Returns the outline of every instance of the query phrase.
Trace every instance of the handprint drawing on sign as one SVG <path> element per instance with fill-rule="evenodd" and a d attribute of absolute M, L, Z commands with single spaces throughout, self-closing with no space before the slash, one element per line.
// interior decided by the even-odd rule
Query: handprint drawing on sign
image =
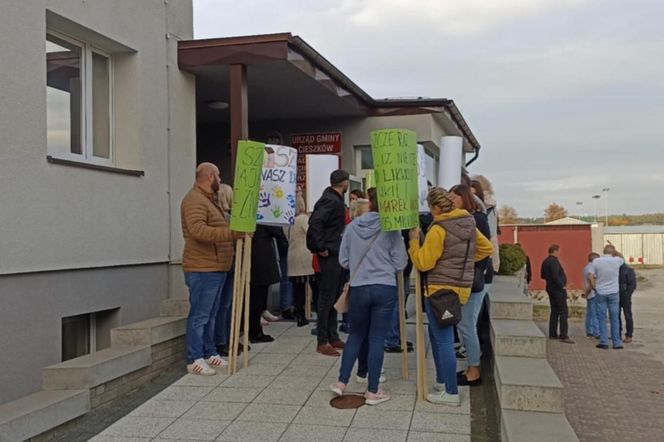
<path fill-rule="evenodd" d="M 262 208 L 267 207 L 271 205 L 270 196 L 270 194 L 266 192 L 260 192 L 259 195 L 259 208 Z"/>
<path fill-rule="evenodd" d="M 294 209 L 296 206 L 296 200 L 294 196 L 292 195 L 288 195 L 287 198 L 288 203 L 290 208 Z"/>
<path fill-rule="evenodd" d="M 275 219 L 276 219 L 280 218 L 283 213 L 282 209 L 278 206 L 277 206 L 272 209 L 272 213 Z"/>
<path fill-rule="evenodd" d="M 264 219 L 264 215 L 260 213 L 257 213 L 256 218 L 257 220 L 261 220 Z"/>
<path fill-rule="evenodd" d="M 285 194 L 284 190 L 281 187 L 277 186 L 273 189 L 273 193 L 276 198 L 279 199 L 283 198 Z"/>
<path fill-rule="evenodd" d="M 285 217 L 290 225 L 294 224 L 295 220 L 294 216 L 295 214 L 293 210 L 287 210 L 285 213 Z"/>

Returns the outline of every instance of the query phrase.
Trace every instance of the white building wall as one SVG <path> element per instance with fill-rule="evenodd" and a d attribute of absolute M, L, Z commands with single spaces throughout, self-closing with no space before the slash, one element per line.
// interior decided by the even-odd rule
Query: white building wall
<path fill-rule="evenodd" d="M 0 216 L 0 274 L 158 262 L 168 262 L 171 256 L 180 257 L 182 246 L 179 230 L 179 201 L 193 181 L 195 126 L 194 79 L 177 69 L 177 40 L 193 38 L 191 0 L 92 1 L 66 0 L 3 1 L 0 19 Z M 118 57 L 115 71 L 117 156 L 115 167 L 144 170 L 145 176 L 137 177 L 48 163 L 46 141 L 45 37 L 47 28 L 47 10 L 135 51 Z"/>

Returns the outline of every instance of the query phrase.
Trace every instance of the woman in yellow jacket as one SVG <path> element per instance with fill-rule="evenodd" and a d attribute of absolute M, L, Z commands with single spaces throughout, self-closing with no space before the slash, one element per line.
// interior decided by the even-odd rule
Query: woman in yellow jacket
<path fill-rule="evenodd" d="M 474 263 L 490 255 L 493 249 L 490 241 L 476 229 L 474 217 L 465 210 L 455 208 L 452 196 L 444 189 L 437 187 L 431 189 L 428 195 L 428 204 L 434 220 L 423 242 L 420 246 L 420 229 L 416 228 L 410 231 L 409 254 L 413 263 L 419 271 L 426 272 L 427 285 L 425 307 L 429 322 L 429 333 L 436 370 L 435 392 L 426 396 L 429 402 L 454 406 L 460 406 L 460 398 L 457 384 L 453 326 L 440 327 L 433 313 L 429 296 L 437 291 L 446 289 L 452 291 L 458 295 L 461 304 L 465 304 L 470 296 L 474 271 Z"/>

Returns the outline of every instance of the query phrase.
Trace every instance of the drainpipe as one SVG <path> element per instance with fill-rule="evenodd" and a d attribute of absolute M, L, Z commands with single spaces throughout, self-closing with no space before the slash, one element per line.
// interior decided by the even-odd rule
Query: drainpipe
<path fill-rule="evenodd" d="M 475 153 L 473 157 L 465 164 L 465 168 L 466 167 L 470 166 L 473 162 L 477 160 L 479 156 L 479 147 L 477 148 L 475 148 Z"/>

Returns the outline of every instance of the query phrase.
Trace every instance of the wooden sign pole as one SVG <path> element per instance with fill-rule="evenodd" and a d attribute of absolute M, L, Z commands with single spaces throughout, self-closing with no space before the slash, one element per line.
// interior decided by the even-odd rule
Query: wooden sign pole
<path fill-rule="evenodd" d="M 249 327 L 250 305 L 250 292 L 251 272 L 252 236 L 246 235 L 244 243 L 244 257 L 243 272 L 245 272 L 244 301 L 244 324 L 243 347 L 243 368 L 247 368 L 249 364 L 249 354 L 248 350 L 249 346 Z"/>
<path fill-rule="evenodd" d="M 238 304 L 239 290 L 241 281 L 242 245 L 242 239 L 238 239 L 236 242 L 235 255 L 235 262 L 233 288 L 231 310 L 231 323 L 228 344 L 228 349 L 229 353 L 228 358 L 229 363 L 228 366 L 228 374 L 233 375 L 233 362 L 236 355 L 234 352 L 236 338 L 234 333 L 236 323 L 238 320 L 236 312 L 237 302 Z"/>
<path fill-rule="evenodd" d="M 420 272 L 416 269 L 414 269 L 416 277 L 416 349 L 417 371 L 417 398 L 422 401 L 426 400 L 427 393 L 428 389 L 426 372 L 427 372 L 424 335 L 424 325 L 422 303 L 422 296 L 421 277 Z"/>
<path fill-rule="evenodd" d="M 228 365 L 232 366 L 232 374 L 236 374 L 238 362 L 237 364 L 239 349 L 240 331 L 242 320 L 242 313 L 246 288 L 246 277 L 245 262 L 247 258 L 244 254 L 246 250 L 246 239 L 243 239 L 241 245 L 242 253 L 241 251 L 240 272 L 240 280 L 239 282 L 236 303 L 234 306 L 234 313 L 236 317 L 235 326 L 232 332 L 234 336 L 233 347 L 232 351 L 233 355 L 233 363 Z"/>
<path fill-rule="evenodd" d="M 408 380 L 408 363 L 407 340 L 407 336 L 405 320 L 406 313 L 405 310 L 405 288 L 403 270 L 396 273 L 397 281 L 397 285 L 399 309 L 399 326 L 401 342 L 401 362 L 402 380 Z"/>

